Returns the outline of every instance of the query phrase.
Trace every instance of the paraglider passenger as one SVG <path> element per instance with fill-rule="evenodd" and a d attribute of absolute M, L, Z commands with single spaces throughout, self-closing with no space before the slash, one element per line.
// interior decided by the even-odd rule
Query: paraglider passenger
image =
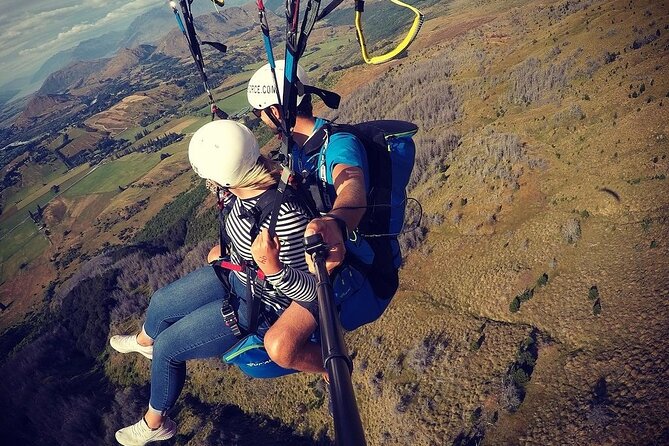
<path fill-rule="evenodd" d="M 200 176 L 227 190 L 235 200 L 225 224 L 232 248 L 232 260 L 239 263 L 256 261 L 274 290 L 262 292 L 259 321 L 255 332 L 262 337 L 279 327 L 283 335 L 313 330 L 311 322 L 304 326 L 301 321 L 311 321 L 315 296 L 315 278 L 309 273 L 302 246 L 302 237 L 310 220 L 299 204 L 288 202 L 282 204 L 276 227 L 276 237 L 269 237 L 267 220 L 263 222 L 254 242 L 249 231 L 251 225 L 244 215 L 264 192 L 276 187 L 279 172 L 274 164 L 260 154 L 257 142 L 251 131 L 241 124 L 227 120 L 217 120 L 205 125 L 194 134 L 189 146 L 189 159 L 194 170 Z M 226 289 L 210 266 L 204 266 L 157 291 L 152 296 L 140 334 L 116 335 L 110 339 L 111 346 L 120 353 L 137 352 L 151 360 L 151 392 L 147 411 L 138 422 L 116 432 L 116 439 L 123 445 L 142 445 L 148 442 L 168 439 L 176 434 L 176 423 L 166 416 L 183 389 L 186 373 L 186 361 L 201 358 L 220 357 L 239 341 L 232 328 L 224 323 L 221 310 L 224 297 L 233 306 L 241 328 L 247 328 L 246 294 L 247 274 L 242 271 L 230 271 L 228 277 L 230 289 Z M 290 365 L 300 371 L 323 372 L 318 346 L 295 353 Z M 220 257 L 220 245 L 210 251 L 209 261 Z"/>

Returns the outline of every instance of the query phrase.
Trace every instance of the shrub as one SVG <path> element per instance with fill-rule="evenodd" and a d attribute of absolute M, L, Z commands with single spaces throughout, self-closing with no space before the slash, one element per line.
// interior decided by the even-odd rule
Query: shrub
<path fill-rule="evenodd" d="M 512 379 L 515 385 L 519 387 L 523 387 L 528 383 L 530 379 L 528 375 L 524 370 L 520 369 L 517 369 L 513 371 L 512 375 Z"/>
<path fill-rule="evenodd" d="M 609 52 L 607 51 L 604 55 L 603 60 L 604 58 L 604 63 L 607 64 L 614 62 L 620 54 L 620 52 L 614 52 L 616 53 Z"/>
<path fill-rule="evenodd" d="M 410 364 L 418 373 L 423 373 L 434 363 L 441 359 L 445 352 L 448 342 L 443 332 L 436 334 L 432 333 L 425 337 L 422 343 L 413 350 L 413 354 L 410 360 Z"/>
<path fill-rule="evenodd" d="M 507 377 L 503 377 L 497 389 L 500 407 L 503 409 L 513 413 L 518 409 L 522 401 L 522 396 L 517 386 L 515 385 L 513 380 Z"/>
<path fill-rule="evenodd" d="M 598 286 L 594 285 L 589 289 L 588 298 L 591 300 L 595 300 L 599 298 Z"/>
<path fill-rule="evenodd" d="M 569 220 L 562 228 L 562 233 L 564 238 L 567 243 L 571 244 L 575 243 L 580 239 L 581 235 L 581 228 L 579 220 L 574 218 Z"/>
<path fill-rule="evenodd" d="M 601 314 L 602 310 L 601 301 L 600 299 L 597 299 L 593 305 L 593 315 L 597 316 Z"/>
<path fill-rule="evenodd" d="M 561 62 L 551 61 L 547 67 L 542 66 L 542 62 L 538 59 L 532 57 L 526 60 L 515 67 L 510 76 L 511 85 L 507 94 L 508 100 L 513 104 L 522 105 L 526 105 L 537 102 L 544 98 L 547 94 L 552 93 L 566 86 L 569 78 L 568 73 L 575 60 L 574 56 L 567 57 Z"/>
<path fill-rule="evenodd" d="M 542 287 L 546 285 L 548 283 L 549 277 L 547 273 L 543 273 L 537 280 L 536 284 L 538 287 Z"/>
<path fill-rule="evenodd" d="M 414 382 L 410 382 L 400 386 L 398 389 L 399 397 L 399 401 L 395 408 L 397 413 L 405 413 L 417 395 L 419 388 L 419 384 Z"/>
<path fill-rule="evenodd" d="M 527 289 L 521 294 L 517 296 L 517 297 L 521 303 L 522 302 L 529 301 L 533 296 L 534 292 L 534 288 L 530 288 L 532 289 Z"/>

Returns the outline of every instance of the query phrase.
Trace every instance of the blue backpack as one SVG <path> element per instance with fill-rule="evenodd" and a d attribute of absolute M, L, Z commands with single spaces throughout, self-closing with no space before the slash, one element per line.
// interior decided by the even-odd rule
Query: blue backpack
<path fill-rule="evenodd" d="M 417 126 L 410 122 L 394 120 L 380 120 L 354 124 L 325 124 L 310 138 L 303 148 L 307 157 L 322 150 L 331 135 L 342 132 L 353 134 L 365 148 L 368 166 L 369 186 L 366 211 L 355 234 L 359 234 L 363 240 L 348 240 L 345 265 L 353 267 L 363 279 L 370 282 L 375 299 L 361 299 L 358 305 L 341 305 L 341 321 L 344 328 L 350 330 L 376 319 L 381 315 L 396 292 L 399 285 L 398 271 L 402 261 L 399 245 L 397 238 L 403 229 L 407 200 L 406 190 L 415 161 L 415 144 L 412 138 L 418 130 Z M 318 178 L 308 178 L 305 185 L 309 190 L 318 210 L 322 212 L 328 212 L 332 198 L 327 196 L 325 172 L 318 172 Z M 338 282 L 342 282 L 342 288 L 346 287 L 345 280 L 338 280 L 336 274 L 333 280 L 336 294 L 340 297 L 337 288 Z"/>

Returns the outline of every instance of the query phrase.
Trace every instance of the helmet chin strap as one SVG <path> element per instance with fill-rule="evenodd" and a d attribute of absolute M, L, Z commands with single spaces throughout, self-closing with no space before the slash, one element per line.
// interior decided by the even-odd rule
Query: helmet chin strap
<path fill-rule="evenodd" d="M 276 128 L 279 133 L 284 137 L 282 130 L 282 121 L 278 118 L 275 116 L 273 112 L 268 110 L 274 106 L 271 106 L 266 109 L 265 108 L 265 113 L 270 120 Z M 282 162 L 285 160 L 280 160 L 278 161 Z M 281 113 L 280 110 L 279 113 Z"/>

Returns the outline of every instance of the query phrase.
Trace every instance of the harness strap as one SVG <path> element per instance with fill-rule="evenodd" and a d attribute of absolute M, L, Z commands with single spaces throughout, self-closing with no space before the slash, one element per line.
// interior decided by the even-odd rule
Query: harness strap
<path fill-rule="evenodd" d="M 234 309 L 230 303 L 229 299 L 225 298 L 221 307 L 221 313 L 223 317 L 225 325 L 230 328 L 234 335 L 238 338 L 242 338 L 244 335 L 238 322 Z"/>
<path fill-rule="evenodd" d="M 328 4 L 318 16 L 316 20 L 316 21 L 320 21 L 328 15 L 341 4 L 344 0 L 334 0 Z"/>
<path fill-rule="evenodd" d="M 225 260 L 215 261 L 215 265 L 228 270 L 240 272 L 243 272 L 248 275 L 248 270 L 250 269 L 243 266 Z M 256 274 L 260 279 L 264 280 L 266 276 L 264 274 L 261 270 L 256 270 Z"/>

